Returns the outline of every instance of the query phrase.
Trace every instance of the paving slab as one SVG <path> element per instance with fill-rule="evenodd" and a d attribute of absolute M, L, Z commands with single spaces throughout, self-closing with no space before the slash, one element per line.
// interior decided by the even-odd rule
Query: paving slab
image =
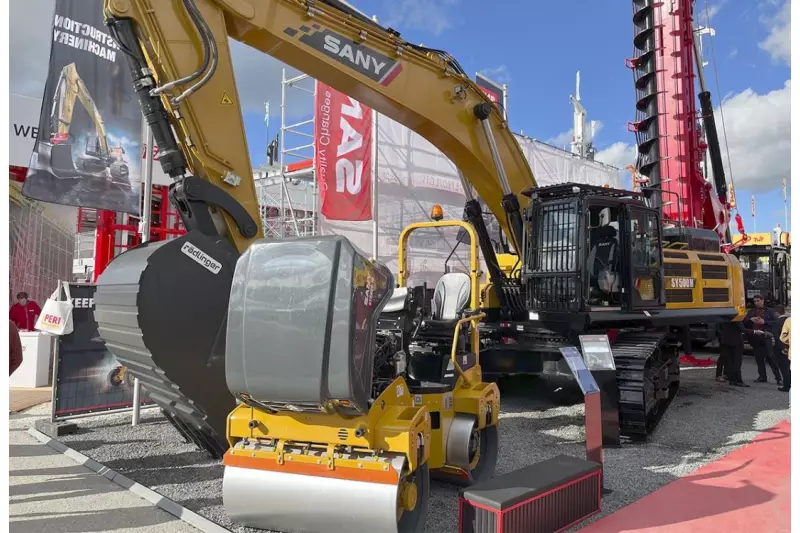
<path fill-rule="evenodd" d="M 150 502 L 119 486 L 103 476 L 76 462 L 68 456 L 58 452 L 43 444 L 28 433 L 24 422 L 33 416 L 23 414 L 16 419 L 12 415 L 9 434 L 9 493 L 10 497 L 9 518 L 9 532 L 15 533 L 198 533 L 199 530 L 156 507 Z"/>

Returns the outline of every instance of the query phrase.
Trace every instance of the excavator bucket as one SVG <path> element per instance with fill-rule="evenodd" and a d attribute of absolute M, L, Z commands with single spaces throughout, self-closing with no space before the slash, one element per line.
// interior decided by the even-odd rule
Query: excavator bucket
<path fill-rule="evenodd" d="M 72 145 L 70 144 L 40 142 L 37 146 L 37 152 L 39 167 L 49 171 L 58 178 L 71 178 L 79 176 L 80 172 L 76 169 L 72 154 Z"/>
<path fill-rule="evenodd" d="M 220 458 L 228 447 L 226 439 L 226 417 L 237 404 L 226 386 L 224 353 L 227 310 L 232 278 L 238 254 L 228 241 L 193 231 L 174 240 L 146 243 L 124 252 L 113 260 L 98 279 L 95 301 L 99 333 L 119 362 L 127 367 L 184 437 L 205 449 L 214 457 Z"/>

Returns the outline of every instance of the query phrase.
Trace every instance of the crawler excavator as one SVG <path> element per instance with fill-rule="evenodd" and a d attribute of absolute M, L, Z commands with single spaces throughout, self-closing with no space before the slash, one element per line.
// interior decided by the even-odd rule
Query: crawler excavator
<path fill-rule="evenodd" d="M 59 178 L 70 178 L 92 176 L 112 182 L 130 190 L 129 171 L 122 146 L 110 147 L 101 114 L 78 72 L 75 63 L 70 63 L 62 68 L 54 93 L 50 119 L 51 129 L 51 141 L 39 143 L 38 161 Z M 73 147 L 70 141 L 70 129 L 73 118 L 76 99 L 80 101 L 96 129 L 95 135 L 86 135 L 84 155 L 73 159 Z"/>
<path fill-rule="evenodd" d="M 661 213 L 629 191 L 565 184 L 537 189 L 533 174 L 503 115 L 448 53 L 404 41 L 397 31 L 381 26 L 336 0 L 105 0 L 105 17 L 110 32 L 127 58 L 142 111 L 160 149 L 160 165 L 174 180 L 169 193 L 189 233 L 176 239 L 139 245 L 115 258 L 98 279 L 95 300 L 99 330 L 108 347 L 143 384 L 179 432 L 224 461 L 223 502 L 232 521 L 248 526 L 291 531 L 420 531 L 424 523 L 431 474 L 466 484 L 492 475 L 496 458 L 499 390 L 482 379 L 484 333 L 508 326 L 527 341 L 525 357 L 575 343 L 580 333 L 619 330 L 613 345 L 621 382 L 621 419 L 632 433 L 647 433 L 674 395 L 678 385 L 676 355 L 665 328 L 701 315 L 727 321 L 741 312 L 733 279 L 742 272 L 726 255 L 681 249 L 674 258 L 662 251 Z M 429 222 L 416 225 L 456 224 L 469 234 L 472 248 L 471 274 L 440 279 L 430 307 L 417 287 L 407 287 L 402 245 L 397 276 L 338 236 L 264 240 L 228 46 L 229 37 L 277 58 L 419 133 L 450 158 L 461 172 L 467 197 L 464 222 Z M 699 303 L 665 303 L 664 263 L 680 263 L 689 271 L 675 283 Z M 480 201 L 493 213 L 508 242 L 499 259 L 483 219 Z M 479 299 L 478 247 L 487 266 L 490 282 Z M 709 279 L 705 264 L 727 271 L 728 280 Z M 708 290 L 720 293 L 715 303 L 699 304 Z"/>

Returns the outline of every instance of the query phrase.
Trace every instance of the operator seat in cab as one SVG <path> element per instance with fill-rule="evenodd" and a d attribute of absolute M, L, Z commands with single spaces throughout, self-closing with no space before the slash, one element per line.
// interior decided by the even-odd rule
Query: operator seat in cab
<path fill-rule="evenodd" d="M 620 243 L 619 239 L 618 222 L 611 222 L 611 208 L 603 208 L 599 214 L 599 225 L 590 229 L 590 252 L 588 258 L 588 263 L 590 274 L 590 300 L 593 304 L 604 302 L 609 304 L 618 303 L 619 283 L 620 279 L 619 270 Z"/>

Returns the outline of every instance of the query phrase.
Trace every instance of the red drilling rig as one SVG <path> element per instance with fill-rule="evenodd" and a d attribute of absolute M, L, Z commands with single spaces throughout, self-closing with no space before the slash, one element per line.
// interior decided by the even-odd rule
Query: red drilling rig
<path fill-rule="evenodd" d="M 628 126 L 635 133 L 638 152 L 635 171 L 641 176 L 641 185 L 654 191 L 652 204 L 661 207 L 665 224 L 676 226 L 675 234 L 688 239 L 714 230 L 723 250 L 729 251 L 732 246 L 729 225 L 731 207 L 710 95 L 705 85 L 698 42 L 693 23 L 694 0 L 633 0 L 634 57 L 626 60 L 627 66 L 633 70 L 636 93 L 636 121 Z M 714 181 L 708 181 L 700 167 L 707 153 Z M 736 214 L 739 232 L 744 234 L 741 218 Z M 699 82 L 700 91 L 696 96 L 695 79 Z M 700 115 L 695 105 L 698 99 L 700 104 Z"/>
<path fill-rule="evenodd" d="M 637 186 L 652 192 L 650 203 L 663 211 L 664 238 L 678 246 L 686 242 L 691 249 L 729 252 L 734 248 L 729 227 L 731 206 L 710 94 L 706 87 L 699 44 L 694 25 L 694 0 L 633 0 L 634 57 L 626 60 L 626 65 L 633 70 L 636 95 L 636 121 L 628 125 L 636 137 L 637 159 L 633 175 Z M 691 355 L 690 346 L 701 347 L 716 339 L 716 326 L 712 324 L 695 324 L 683 330 L 684 363 L 705 365 L 713 362 L 709 359 L 702 362 Z M 707 155 L 714 181 L 706 179 L 701 164 Z M 741 218 L 736 214 L 738 230 L 747 241 Z M 700 88 L 696 95 L 696 80 Z M 699 99 L 699 115 L 696 104 Z"/>

